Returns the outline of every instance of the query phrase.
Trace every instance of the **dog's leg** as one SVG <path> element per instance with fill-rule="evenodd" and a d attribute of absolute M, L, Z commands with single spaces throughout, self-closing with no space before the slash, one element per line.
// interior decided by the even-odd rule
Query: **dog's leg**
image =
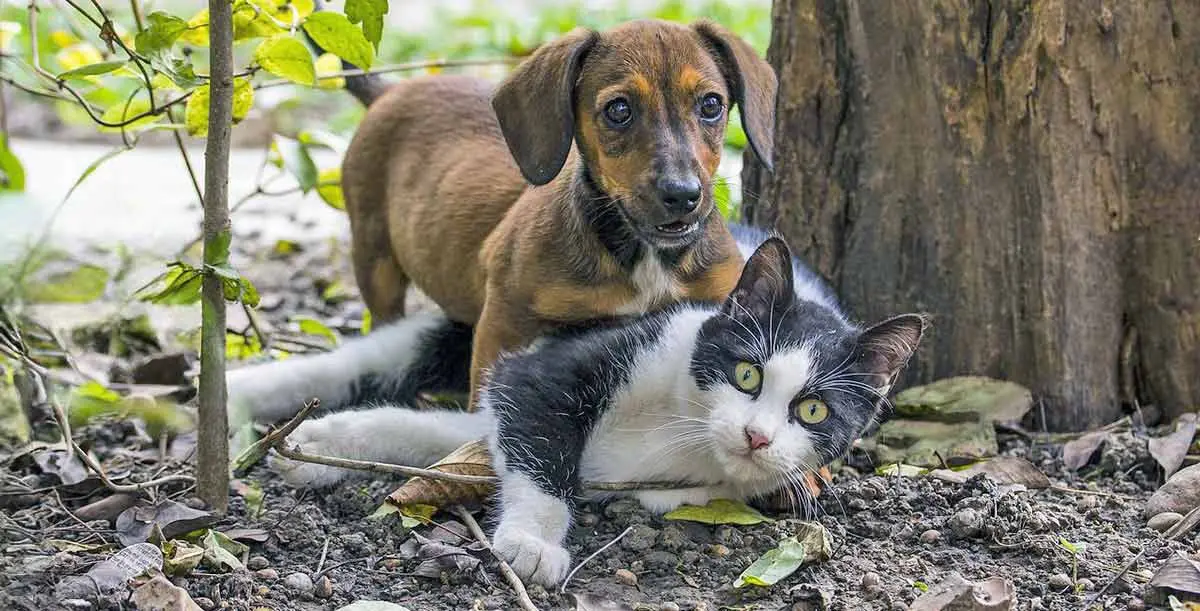
<path fill-rule="evenodd" d="M 381 230 L 385 233 L 374 240 L 362 237 L 355 240 L 355 247 L 351 249 L 355 276 L 362 297 L 376 324 L 385 324 L 403 317 L 405 312 L 406 294 L 410 281 L 408 277 L 390 249 L 390 244 L 387 240 L 386 230 Z M 378 245 L 370 248 L 363 246 L 365 244 Z"/>
<path fill-rule="evenodd" d="M 479 398 L 478 394 L 487 369 L 491 367 L 504 351 L 519 349 L 525 337 L 511 326 L 515 317 L 498 315 L 497 309 L 486 304 L 476 326 L 472 344 L 470 375 L 470 399 L 468 411 L 476 411 Z"/>

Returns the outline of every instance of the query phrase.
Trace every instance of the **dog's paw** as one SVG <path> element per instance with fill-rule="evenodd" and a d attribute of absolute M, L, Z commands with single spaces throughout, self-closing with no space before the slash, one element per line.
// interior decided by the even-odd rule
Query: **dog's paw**
<path fill-rule="evenodd" d="M 268 458 L 268 464 L 290 485 L 303 488 L 323 488 L 339 483 L 351 475 L 351 471 L 345 469 L 312 463 L 292 460 L 276 454 L 271 454 Z M 338 432 L 327 422 L 320 420 L 303 422 L 288 436 L 284 443 L 306 454 L 340 457 L 342 453 Z"/>
<path fill-rule="evenodd" d="M 570 556 L 568 551 L 557 543 L 548 541 L 532 533 L 514 528 L 506 528 L 502 523 L 494 535 L 493 548 L 499 556 L 505 560 L 522 579 L 528 580 L 550 588 L 562 582 L 570 569 Z"/>

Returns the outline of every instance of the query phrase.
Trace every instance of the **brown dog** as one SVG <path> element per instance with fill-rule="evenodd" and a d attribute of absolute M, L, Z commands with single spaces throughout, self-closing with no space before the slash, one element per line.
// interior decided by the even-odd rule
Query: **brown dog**
<path fill-rule="evenodd" d="M 714 205 L 712 187 L 720 158 L 729 106 L 738 104 L 748 140 L 759 159 L 770 167 L 777 82 L 772 69 L 746 42 L 714 23 L 702 21 L 689 26 L 657 21 L 633 21 L 602 33 L 579 28 L 535 51 L 496 89 L 484 81 L 458 76 L 417 77 L 386 88 L 362 79 L 348 85 L 370 107 L 343 160 L 343 187 L 352 230 L 355 276 L 375 320 L 385 322 L 403 316 L 406 287 L 414 282 L 454 320 L 475 325 L 471 372 L 472 405 L 481 372 L 503 351 L 518 349 L 549 330 L 566 324 L 649 310 L 680 299 L 723 300 L 738 278 L 744 261 Z"/>

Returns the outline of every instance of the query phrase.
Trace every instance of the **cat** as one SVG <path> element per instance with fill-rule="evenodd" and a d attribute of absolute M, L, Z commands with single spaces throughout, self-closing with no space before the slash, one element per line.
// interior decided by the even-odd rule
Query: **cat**
<path fill-rule="evenodd" d="M 781 239 L 757 234 L 760 244 L 751 252 L 737 286 L 723 304 L 679 303 L 658 311 L 544 337 L 525 350 L 503 356 L 486 375 L 478 411 L 416 410 L 393 406 L 337 413 L 301 424 L 288 440 L 311 453 L 422 466 L 432 463 L 467 441 L 486 437 L 499 480 L 499 516 L 492 547 L 523 578 L 549 587 L 562 583 L 572 558 L 563 545 L 576 501 L 589 495 L 584 482 L 668 480 L 693 483 L 689 489 L 628 491 L 650 511 L 666 512 L 682 504 L 702 505 L 715 498 L 746 500 L 768 494 L 844 454 L 878 415 L 891 383 L 917 347 L 926 324 L 923 315 L 905 314 L 864 329 L 850 323 L 814 274 L 798 265 Z M 421 362 L 418 355 L 451 326 L 429 315 L 404 320 L 345 346 L 338 365 L 326 354 L 327 368 L 302 364 L 314 378 L 351 380 L 351 370 L 369 373 L 367 385 L 335 384 L 322 388 L 338 405 L 370 388 L 379 390 L 388 359 L 409 368 Z M 330 486 L 346 476 L 344 470 L 271 456 L 271 465 L 291 484 L 310 487 Z M 408 371 L 393 370 L 391 388 L 406 392 Z M 245 401 L 244 385 L 231 382 L 231 395 Z M 258 413 L 283 414 L 276 406 Z M 348 363 L 351 354 L 361 360 L 357 367 Z M 289 390 L 278 396 L 298 397 L 297 391 Z"/>

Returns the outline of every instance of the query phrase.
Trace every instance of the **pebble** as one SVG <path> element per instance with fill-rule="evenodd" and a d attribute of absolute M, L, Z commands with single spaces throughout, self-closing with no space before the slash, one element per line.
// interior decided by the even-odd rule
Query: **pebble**
<path fill-rule="evenodd" d="M 1127 602 L 1126 607 L 1127 611 L 1143 611 L 1147 608 L 1143 600 L 1138 598 L 1133 598 Z"/>
<path fill-rule="evenodd" d="M 874 572 L 867 572 L 862 575 L 861 582 L 862 588 L 865 589 L 878 588 L 880 585 L 880 576 Z"/>
<path fill-rule="evenodd" d="M 1200 463 L 1181 469 L 1156 490 L 1147 502 L 1144 514 L 1147 518 L 1164 512 L 1172 512 L 1185 514 L 1200 504 Z"/>
<path fill-rule="evenodd" d="M 303 593 L 311 593 L 314 587 L 314 584 L 311 578 L 307 575 L 303 573 L 294 573 L 287 576 L 284 580 L 284 584 L 295 591 Z"/>
<path fill-rule="evenodd" d="M 1183 517 L 1180 513 L 1172 512 L 1162 512 L 1155 515 L 1148 520 L 1147 526 L 1155 531 L 1162 532 L 1166 531 L 1180 521 Z"/>
<path fill-rule="evenodd" d="M 1071 578 L 1064 573 L 1057 573 L 1052 575 L 1051 575 L 1048 581 L 1048 585 L 1052 588 L 1058 590 L 1064 589 L 1072 586 L 1073 584 Z"/>
<path fill-rule="evenodd" d="M 868 509 L 869 505 L 865 499 L 859 498 L 854 498 L 849 501 L 846 506 L 849 510 L 856 511 L 862 511 Z"/>
<path fill-rule="evenodd" d="M 271 581 L 278 579 L 279 575 L 277 570 L 272 568 L 266 568 L 255 571 L 255 575 L 259 578 L 264 580 Z"/>
<path fill-rule="evenodd" d="M 1091 495 L 1087 495 L 1080 498 L 1076 501 L 1076 507 L 1078 511 L 1083 512 L 1099 507 L 1101 503 L 1099 497 Z"/>
<path fill-rule="evenodd" d="M 615 577 L 618 582 L 624 585 L 631 586 L 636 586 L 638 581 L 637 575 L 627 569 L 619 569 L 615 571 Z"/>
<path fill-rule="evenodd" d="M 967 508 L 959 511 L 952 516 L 949 521 L 949 528 L 958 538 L 969 538 L 977 536 L 982 532 L 984 524 L 984 516 L 976 509 Z"/>
<path fill-rule="evenodd" d="M 327 576 L 323 576 L 317 581 L 314 593 L 317 598 L 328 598 L 332 596 L 333 592 L 332 584 L 330 580 Z"/>
<path fill-rule="evenodd" d="M 723 558 L 729 556 L 731 552 L 730 548 L 722 544 L 718 543 L 719 544 L 713 544 L 709 549 L 709 553 L 714 556 L 719 558 Z"/>
<path fill-rule="evenodd" d="M 1042 601 L 1041 597 L 1033 597 L 1030 601 L 1030 611 L 1041 611 L 1045 608 Z"/>
<path fill-rule="evenodd" d="M 270 564 L 266 558 L 262 556 L 251 556 L 247 562 L 247 567 L 252 570 L 258 570 L 267 568 Z"/>
<path fill-rule="evenodd" d="M 933 529 L 929 529 L 921 533 L 920 538 L 920 542 L 927 544 L 933 544 L 939 541 L 941 537 L 941 533 L 937 530 Z"/>
<path fill-rule="evenodd" d="M 621 547 L 627 550 L 638 552 L 647 550 L 654 546 L 658 533 L 655 528 L 645 525 L 634 525 L 627 536 L 621 540 Z"/>
<path fill-rule="evenodd" d="M 680 606 L 673 602 L 666 602 L 659 605 L 659 611 L 680 611 Z"/>
<path fill-rule="evenodd" d="M 211 599 L 204 597 L 200 597 L 192 599 L 202 610 L 206 611 L 210 611 L 216 607 L 215 602 Z"/>
<path fill-rule="evenodd" d="M 1083 591 L 1089 591 L 1094 589 L 1094 582 L 1087 578 L 1080 578 L 1077 583 L 1078 587 Z"/>
<path fill-rule="evenodd" d="M 638 508 L 638 501 L 631 499 L 619 499 L 607 504 L 604 508 L 605 516 L 611 518 L 623 516 L 635 512 Z"/>

